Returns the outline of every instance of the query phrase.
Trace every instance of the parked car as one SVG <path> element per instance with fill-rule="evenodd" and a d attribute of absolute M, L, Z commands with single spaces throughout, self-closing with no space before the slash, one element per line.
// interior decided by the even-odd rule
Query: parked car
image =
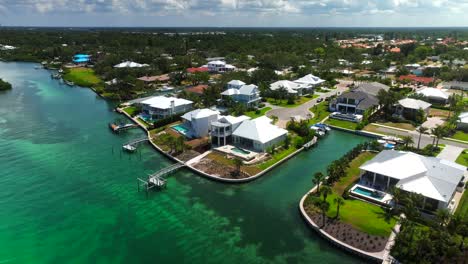
<path fill-rule="evenodd" d="M 323 98 L 318 98 L 317 101 L 319 103 L 323 101 Z"/>

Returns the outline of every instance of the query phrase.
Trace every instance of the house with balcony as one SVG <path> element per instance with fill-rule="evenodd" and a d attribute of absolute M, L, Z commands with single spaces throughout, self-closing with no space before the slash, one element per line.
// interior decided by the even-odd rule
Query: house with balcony
<path fill-rule="evenodd" d="M 360 84 L 356 87 L 347 92 L 343 93 L 330 103 L 329 110 L 333 112 L 337 111 L 342 113 L 349 114 L 354 114 L 363 115 L 366 110 L 378 107 L 379 103 L 377 96 L 378 92 L 382 89 L 388 91 L 390 87 L 379 83 L 373 82 L 375 83 L 364 83 Z"/>
<path fill-rule="evenodd" d="M 188 100 L 174 97 L 155 96 L 141 102 L 140 104 L 142 108 L 142 116 L 145 120 L 149 120 L 153 121 L 162 119 L 187 112 L 193 109 L 193 102 Z"/>
<path fill-rule="evenodd" d="M 463 188 L 463 176 L 466 170 L 466 167 L 453 162 L 433 157 L 427 157 L 411 152 L 388 150 L 384 150 L 360 167 L 361 172 L 358 186 L 351 187 L 351 191 L 354 195 L 353 189 L 360 188 L 356 194 L 362 196 L 368 200 L 376 200 L 387 195 L 392 188 L 398 188 L 404 193 L 416 193 L 423 196 L 423 202 L 421 206 L 424 212 L 433 212 L 439 209 L 454 209 L 449 207 L 456 192 Z M 382 193 L 379 197 L 378 193 Z"/>
<path fill-rule="evenodd" d="M 233 71 L 237 68 L 236 67 L 223 61 L 219 60 L 214 60 L 216 61 L 209 61 L 207 65 L 208 71 L 214 73 L 221 73 L 226 72 Z"/>
<path fill-rule="evenodd" d="M 221 95 L 223 99 L 230 98 L 235 102 L 243 104 L 247 106 L 248 107 L 256 107 L 261 100 L 260 93 L 258 86 L 252 84 L 248 85 L 244 84 L 237 89 L 238 88 L 230 88 L 221 93 Z"/>
<path fill-rule="evenodd" d="M 207 137 L 210 133 L 211 123 L 217 121 L 220 113 L 217 111 L 205 108 L 206 109 L 197 109 L 186 113 L 181 117 L 183 121 L 183 126 L 192 138 L 198 138 Z"/>
<path fill-rule="evenodd" d="M 230 144 L 234 141 L 232 139 L 232 135 L 233 131 L 237 129 L 241 123 L 247 120 L 250 120 L 250 117 L 244 116 L 244 115 L 236 117 L 228 115 L 229 116 L 219 116 L 219 120 L 211 122 L 211 127 L 210 131 L 212 144 L 216 146 L 224 146 Z"/>
<path fill-rule="evenodd" d="M 244 85 L 245 85 L 247 84 L 242 81 L 238 80 L 231 80 L 231 81 L 227 83 L 227 89 L 239 89 Z"/>

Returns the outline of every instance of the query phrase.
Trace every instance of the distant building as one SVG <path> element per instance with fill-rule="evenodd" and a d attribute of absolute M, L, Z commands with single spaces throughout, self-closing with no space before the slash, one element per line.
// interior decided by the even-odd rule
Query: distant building
<path fill-rule="evenodd" d="M 464 112 L 459 115 L 459 119 L 457 123 L 457 128 L 464 131 L 468 131 L 468 112 Z"/>
<path fill-rule="evenodd" d="M 242 81 L 238 80 L 231 80 L 231 81 L 227 83 L 227 89 L 238 89 L 242 87 L 242 86 L 246 84 Z"/>
<path fill-rule="evenodd" d="M 193 68 L 188 68 L 187 71 L 189 73 L 206 72 L 210 71 L 209 70 L 208 67 L 191 67 Z"/>
<path fill-rule="evenodd" d="M 452 81 L 454 82 L 449 82 L 443 83 L 444 90 L 445 89 L 454 89 L 467 91 L 468 89 L 468 82 L 462 82 Z"/>
<path fill-rule="evenodd" d="M 148 119 L 155 120 L 167 118 L 171 116 L 184 113 L 191 110 L 194 102 L 188 100 L 172 97 L 156 96 L 145 100 L 141 102 L 142 109 L 143 115 L 147 117 Z"/>
<path fill-rule="evenodd" d="M 139 78 L 136 79 L 142 81 L 145 83 L 150 83 L 157 82 L 164 83 L 169 81 L 170 79 L 169 75 L 167 74 L 162 74 L 164 75 L 154 76 L 143 76 Z"/>
<path fill-rule="evenodd" d="M 203 95 L 204 91 L 210 86 L 207 85 L 202 84 L 194 86 L 185 89 L 187 92 L 192 93 L 198 95 Z"/>
<path fill-rule="evenodd" d="M 259 90 L 257 86 L 252 84 L 248 85 L 244 84 L 237 89 L 238 88 L 232 88 L 228 89 L 221 93 L 222 97 L 224 98 L 228 97 L 235 101 L 235 102 L 244 104 L 249 107 L 255 106 L 259 103 L 261 99 Z"/>
<path fill-rule="evenodd" d="M 447 93 L 446 93 L 440 89 L 430 87 L 426 87 L 416 92 L 417 94 L 422 95 L 428 99 L 430 101 L 436 103 L 446 104 L 449 97 Z"/>
<path fill-rule="evenodd" d="M 218 60 L 214 60 L 216 61 L 209 61 L 207 65 L 209 72 L 220 73 L 232 71 L 233 71 L 237 68 L 235 66 L 228 64 L 226 64 L 226 62 Z"/>
<path fill-rule="evenodd" d="M 414 75 L 403 75 L 399 77 L 400 82 L 401 81 L 406 81 L 410 82 L 414 84 L 423 85 L 428 85 L 434 82 L 434 79 L 431 77 L 421 77 Z"/>
<path fill-rule="evenodd" d="M 114 66 L 114 68 L 138 68 L 147 67 L 150 65 L 146 64 L 141 64 L 134 62 L 129 61 L 125 61 L 125 62 L 120 63 Z"/>

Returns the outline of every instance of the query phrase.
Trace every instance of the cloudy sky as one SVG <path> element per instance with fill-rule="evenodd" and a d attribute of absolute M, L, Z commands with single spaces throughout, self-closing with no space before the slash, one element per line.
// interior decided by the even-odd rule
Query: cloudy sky
<path fill-rule="evenodd" d="M 7 26 L 163 26 L 197 26 L 284 27 L 296 26 L 301 27 L 348 26 L 384 26 L 388 27 L 423 26 L 468 26 L 468 0 L 325 0 L 321 1 L 309 0 L 155 0 L 0 0 L 0 24 Z"/>

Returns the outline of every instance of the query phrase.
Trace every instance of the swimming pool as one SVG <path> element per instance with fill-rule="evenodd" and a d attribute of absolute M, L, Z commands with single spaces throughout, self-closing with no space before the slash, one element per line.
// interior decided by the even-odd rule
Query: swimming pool
<path fill-rule="evenodd" d="M 176 125 L 171 128 L 178 132 L 184 135 L 186 135 L 189 131 L 189 129 L 188 129 L 182 125 L 178 124 L 180 125 Z"/>
<path fill-rule="evenodd" d="M 235 147 L 231 149 L 232 151 L 240 154 L 246 155 L 250 154 L 250 152 L 236 147 Z"/>
<path fill-rule="evenodd" d="M 365 196 L 375 199 L 380 200 L 382 200 L 384 196 L 385 195 L 377 191 L 375 191 L 358 186 L 354 188 L 352 192 L 355 193 Z"/>

